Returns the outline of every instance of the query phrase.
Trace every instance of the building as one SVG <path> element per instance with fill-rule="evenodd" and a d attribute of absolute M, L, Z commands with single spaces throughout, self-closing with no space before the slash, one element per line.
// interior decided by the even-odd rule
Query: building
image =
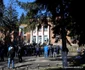
<path fill-rule="evenodd" d="M 53 23 L 49 21 L 48 24 L 42 24 L 39 26 L 40 25 L 36 26 L 36 28 L 32 31 L 31 29 L 30 36 L 30 43 L 34 43 L 33 42 L 37 43 L 41 43 L 41 44 L 45 43 L 45 42 L 49 44 L 50 42 L 51 44 L 55 43 L 55 39 L 53 38 L 51 37 L 53 37 L 53 33 L 52 29 L 53 25 L 50 23 Z"/>
<path fill-rule="evenodd" d="M 19 27 L 19 34 L 20 38 L 27 42 L 31 41 L 30 40 L 30 32 L 26 32 L 25 34 L 24 29 L 24 28 L 28 26 L 25 24 L 21 24 Z"/>
<path fill-rule="evenodd" d="M 29 43 L 30 43 L 30 32 L 26 32 L 24 35 L 24 40 Z"/>
<path fill-rule="evenodd" d="M 43 24 L 43 23 L 36 26 L 34 30 L 32 30 L 29 32 L 24 33 L 24 28 L 28 26 L 25 24 L 21 24 L 19 28 L 20 29 L 19 32 L 21 33 L 22 31 L 22 34 L 21 34 L 24 38 L 24 40 L 30 43 L 34 43 L 32 42 L 43 44 L 44 43 L 53 44 L 57 44 L 55 43 L 56 39 L 57 38 L 53 38 L 54 34 L 53 35 L 53 30 L 52 29 L 54 25 L 53 26 L 52 21 L 48 21 L 48 23 L 47 24 Z M 69 41 L 71 42 L 71 41 L 70 37 L 66 36 Z M 60 39 L 59 43 L 62 44 L 61 40 Z M 60 36 L 55 36 L 58 37 Z M 68 31 L 67 33 L 69 33 Z"/>

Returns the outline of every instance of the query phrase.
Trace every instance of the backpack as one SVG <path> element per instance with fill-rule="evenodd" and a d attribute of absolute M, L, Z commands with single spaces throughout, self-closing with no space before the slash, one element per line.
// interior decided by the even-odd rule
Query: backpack
<path fill-rule="evenodd" d="M 12 59 L 14 56 L 14 51 L 13 47 L 9 47 L 8 50 L 8 57 Z"/>
<path fill-rule="evenodd" d="M 13 47 L 10 46 L 8 49 L 9 52 Z"/>

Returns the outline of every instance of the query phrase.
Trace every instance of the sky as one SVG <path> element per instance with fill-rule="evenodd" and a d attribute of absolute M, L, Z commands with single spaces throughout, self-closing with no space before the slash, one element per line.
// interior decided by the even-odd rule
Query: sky
<path fill-rule="evenodd" d="M 19 19 L 22 13 L 26 14 L 26 12 L 18 6 L 16 6 L 16 9 L 18 13 L 18 19 Z M 5 6 L 9 6 L 8 5 L 11 0 L 3 0 Z M 33 2 L 35 0 L 20 0 L 18 1 L 25 2 Z"/>

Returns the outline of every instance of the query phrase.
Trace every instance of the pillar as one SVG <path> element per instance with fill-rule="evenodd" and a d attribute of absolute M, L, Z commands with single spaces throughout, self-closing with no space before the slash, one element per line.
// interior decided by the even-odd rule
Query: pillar
<path fill-rule="evenodd" d="M 42 27 L 42 45 L 44 42 L 44 33 L 43 24 Z"/>
<path fill-rule="evenodd" d="M 50 29 L 48 24 L 48 43 L 49 45 L 50 35 L 50 31 L 49 33 Z"/>
<path fill-rule="evenodd" d="M 36 43 L 38 43 L 38 27 L 36 27 Z"/>
<path fill-rule="evenodd" d="M 30 43 L 32 43 L 32 36 L 33 38 L 32 29 L 30 32 Z"/>

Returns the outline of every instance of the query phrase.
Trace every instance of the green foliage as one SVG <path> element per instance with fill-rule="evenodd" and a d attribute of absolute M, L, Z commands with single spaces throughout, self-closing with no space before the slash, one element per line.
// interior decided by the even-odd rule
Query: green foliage
<path fill-rule="evenodd" d="M 34 10 L 39 7 L 38 6 L 36 3 L 26 2 L 27 3 L 21 2 L 17 0 L 18 5 L 22 8 L 27 11 L 35 9 Z"/>
<path fill-rule="evenodd" d="M 25 17 L 22 13 L 22 16 L 20 18 L 20 24 L 27 24 L 27 28 L 26 26 L 24 30 L 26 32 L 32 30 L 34 30 L 36 26 L 37 22 L 36 24 L 37 20 L 34 16 L 36 15 L 36 14 L 35 10 L 31 10 L 27 12 L 26 16 Z"/>
<path fill-rule="evenodd" d="M 2 17 L 3 19 L 3 11 L 4 7 L 3 0 L 0 0 L 0 26 L 4 25 L 3 24 Z"/>
<path fill-rule="evenodd" d="M 50 11 L 51 15 L 52 13 L 52 18 L 53 24 L 56 26 L 53 28 L 54 32 L 53 32 L 56 37 L 57 32 L 58 33 L 60 33 L 61 29 L 65 28 L 63 29 L 65 30 L 69 29 L 71 32 L 71 36 L 73 36 L 77 35 L 79 41 L 81 41 L 81 43 L 85 43 L 83 39 L 85 39 L 85 35 L 84 37 L 85 34 L 84 25 L 80 23 L 83 23 L 83 19 L 82 16 L 84 16 L 84 10 L 83 12 L 84 5 L 83 7 L 84 4 L 83 3 L 85 2 L 81 1 L 67 0 L 54 0 L 56 1 L 50 0 L 35 0 L 35 2 L 31 3 L 27 2 L 27 3 L 18 2 L 19 5 L 28 12 L 31 10 L 36 12 L 31 13 L 33 12 L 30 12 L 30 14 L 34 15 L 32 16 L 28 16 L 31 18 L 35 16 L 35 15 L 32 14 L 34 13 L 40 18 L 41 15 L 40 14 L 42 10 L 46 10 L 46 13 Z M 58 17 L 62 17 L 58 19 L 55 18 Z M 48 15 L 46 14 L 45 14 L 46 16 Z"/>
<path fill-rule="evenodd" d="M 24 20 L 25 17 L 23 12 L 22 15 L 21 15 L 19 23 L 22 24 Z"/>
<path fill-rule="evenodd" d="M 3 18 L 4 26 L 7 28 L 12 30 L 16 28 L 18 20 L 17 18 L 18 14 L 14 8 L 12 8 L 11 4 L 9 7 L 5 7 L 4 9 Z"/>

